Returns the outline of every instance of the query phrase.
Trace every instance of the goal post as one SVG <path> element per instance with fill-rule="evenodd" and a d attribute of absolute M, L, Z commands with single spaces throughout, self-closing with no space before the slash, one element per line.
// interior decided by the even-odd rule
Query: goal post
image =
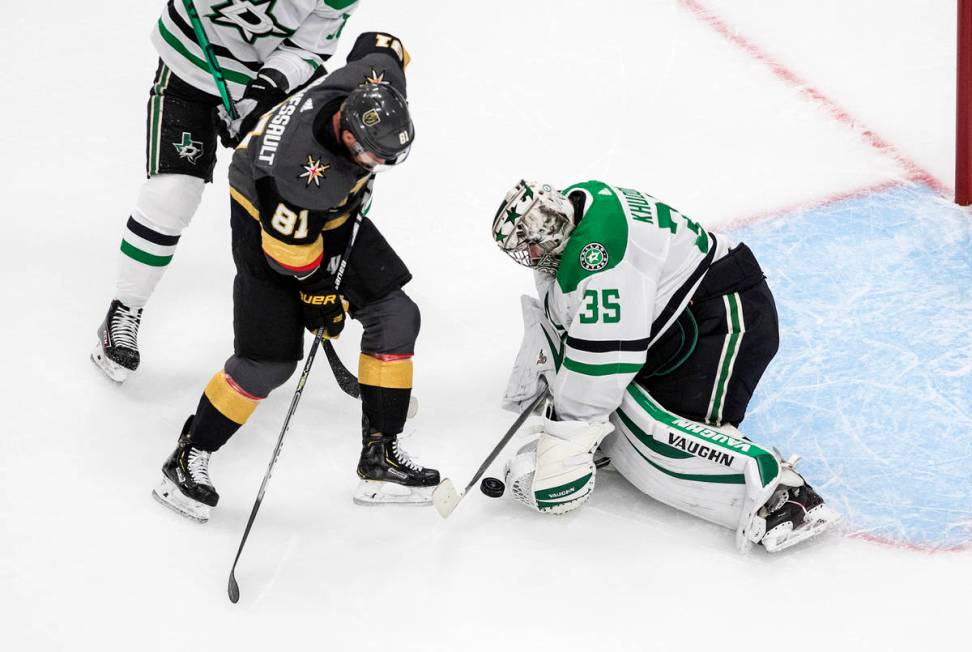
<path fill-rule="evenodd" d="M 956 88 L 955 203 L 964 206 L 972 205 L 972 0 L 957 0 L 957 61 Z"/>

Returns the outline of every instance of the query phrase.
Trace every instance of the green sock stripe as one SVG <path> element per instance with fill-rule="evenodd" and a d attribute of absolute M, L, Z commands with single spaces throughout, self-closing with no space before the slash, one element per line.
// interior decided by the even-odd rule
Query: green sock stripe
<path fill-rule="evenodd" d="M 132 245 L 123 239 L 121 243 L 120 250 L 127 256 L 138 262 L 155 267 L 163 267 L 168 265 L 173 257 L 172 255 L 166 256 L 158 256 L 144 251 Z"/>

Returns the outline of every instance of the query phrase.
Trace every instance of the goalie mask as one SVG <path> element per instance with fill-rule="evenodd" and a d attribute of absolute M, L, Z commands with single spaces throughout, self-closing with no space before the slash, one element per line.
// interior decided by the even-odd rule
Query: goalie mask
<path fill-rule="evenodd" d="M 560 261 L 560 256 L 574 227 L 573 208 L 567 197 L 550 185 L 521 180 L 506 196 L 495 216 L 492 231 L 495 243 L 513 259 L 522 265 L 555 274 Z"/>

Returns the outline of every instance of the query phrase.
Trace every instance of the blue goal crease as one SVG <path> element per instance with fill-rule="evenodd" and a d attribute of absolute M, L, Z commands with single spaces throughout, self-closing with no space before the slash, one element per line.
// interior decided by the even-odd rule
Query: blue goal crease
<path fill-rule="evenodd" d="M 729 236 L 752 247 L 765 272 L 779 308 L 782 346 L 758 387 L 742 429 L 757 441 L 804 456 L 799 469 L 823 496 L 844 513 L 851 531 L 904 544 L 945 549 L 972 542 L 972 216 L 923 186 L 904 186 L 816 208 L 791 212 L 774 220 L 730 231 Z"/>

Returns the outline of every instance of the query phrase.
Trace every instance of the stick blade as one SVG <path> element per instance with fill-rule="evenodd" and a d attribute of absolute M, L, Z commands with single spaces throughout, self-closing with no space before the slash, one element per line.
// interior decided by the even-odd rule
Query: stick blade
<path fill-rule="evenodd" d="M 229 577 L 227 590 L 230 601 L 234 604 L 238 603 L 240 595 L 238 584 L 235 575 L 235 569 L 230 573 Z"/>
<path fill-rule="evenodd" d="M 462 496 L 456 489 L 450 478 L 446 478 L 435 488 L 432 494 L 432 498 L 433 504 L 442 518 L 448 518 L 456 507 Z"/>

